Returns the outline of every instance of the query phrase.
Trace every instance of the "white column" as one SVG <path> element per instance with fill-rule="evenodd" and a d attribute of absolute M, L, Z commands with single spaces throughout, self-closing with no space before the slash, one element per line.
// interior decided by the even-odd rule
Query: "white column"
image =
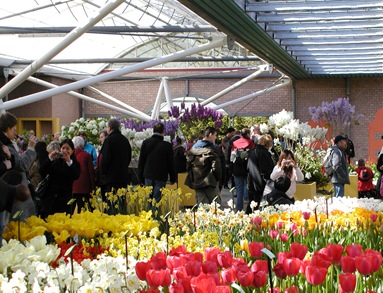
<path fill-rule="evenodd" d="M 159 112 L 162 99 L 161 98 L 163 90 L 163 80 L 161 80 L 161 81 L 156 98 L 153 108 L 151 118 L 152 120 L 160 118 L 159 117 Z"/>

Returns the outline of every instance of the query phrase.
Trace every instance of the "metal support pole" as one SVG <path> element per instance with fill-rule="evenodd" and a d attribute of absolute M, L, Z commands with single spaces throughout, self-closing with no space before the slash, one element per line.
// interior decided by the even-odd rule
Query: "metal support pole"
<path fill-rule="evenodd" d="M 162 100 L 161 97 L 163 90 L 164 85 L 163 84 L 163 80 L 161 80 L 160 84 L 156 98 L 155 103 L 153 107 L 151 118 L 154 120 L 159 118 L 159 113 L 161 101 Z"/>
<path fill-rule="evenodd" d="M 122 3 L 126 0 L 112 0 L 99 10 L 98 14 L 92 17 L 88 18 L 86 22 L 78 26 L 73 30 L 58 44 L 44 55 L 25 68 L 23 71 L 8 83 L 3 86 L 0 90 L 0 97 L 1 99 L 8 94 L 26 80 L 30 76 L 36 72 L 54 57 L 77 39 L 85 33 L 106 16 Z"/>
<path fill-rule="evenodd" d="M 88 89 L 92 90 L 93 92 L 97 93 L 106 98 L 125 108 L 142 116 L 143 117 L 145 117 L 150 120 L 150 116 L 127 104 L 105 93 L 93 87 L 89 86 Z"/>
<path fill-rule="evenodd" d="M 55 88 L 16 99 L 6 102 L 2 105 L 0 105 L 0 109 L 6 109 L 6 110 L 22 106 L 54 96 L 94 84 L 100 82 L 106 81 L 123 75 L 141 70 L 174 60 L 190 55 L 196 54 L 209 49 L 224 45 L 227 40 L 223 37 L 216 40 L 214 40 L 206 44 L 177 52 L 166 56 L 155 58 L 154 59 L 117 70 L 106 73 L 89 78 L 81 80 Z"/>
<path fill-rule="evenodd" d="M 212 102 L 220 97 L 237 88 L 249 81 L 253 79 L 266 70 L 268 67 L 264 66 L 260 66 L 257 71 L 251 74 L 245 78 L 239 81 L 225 89 L 200 103 L 204 106 Z"/>
<path fill-rule="evenodd" d="M 218 105 L 212 107 L 212 109 L 216 110 L 224 108 L 224 107 L 232 105 L 236 103 L 244 101 L 248 99 L 253 98 L 262 94 L 275 90 L 290 84 L 290 82 L 292 81 L 288 80 L 283 83 L 261 90 L 243 97 L 233 100 L 229 102 Z"/>
<path fill-rule="evenodd" d="M 173 105 L 172 98 L 170 92 L 168 81 L 168 78 L 166 77 L 163 78 L 164 91 L 167 103 L 168 108 L 170 109 Z"/>
<path fill-rule="evenodd" d="M 120 108 L 112 105 L 108 103 L 103 102 L 87 96 L 76 92 L 70 91 L 66 93 L 82 100 L 83 100 L 94 103 L 99 105 L 110 109 L 126 115 L 148 122 L 150 121 L 150 116 L 148 120 L 148 118 L 126 110 Z M 34 83 L 50 88 L 57 88 L 58 86 L 53 84 L 34 77 L 28 77 L 27 80 Z"/>

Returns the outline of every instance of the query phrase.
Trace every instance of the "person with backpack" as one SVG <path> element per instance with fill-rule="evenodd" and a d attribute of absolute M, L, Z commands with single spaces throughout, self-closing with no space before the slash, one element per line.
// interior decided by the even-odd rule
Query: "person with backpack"
<path fill-rule="evenodd" d="M 250 129 L 244 128 L 241 132 L 241 136 L 238 140 L 233 141 L 231 149 L 230 168 L 231 172 L 234 176 L 235 186 L 236 196 L 237 194 L 236 203 L 236 211 L 243 211 L 244 200 L 248 200 L 247 183 L 247 162 L 250 151 L 254 149 L 255 145 L 253 141 L 250 137 Z"/>
<path fill-rule="evenodd" d="M 261 136 L 254 150 L 250 153 L 247 166 L 248 170 L 248 190 L 249 200 L 250 204 L 246 207 L 246 213 L 248 214 L 252 213 L 252 206 L 251 202 L 254 201 L 258 209 L 263 195 L 266 184 L 266 181 L 270 179 L 271 174 L 275 165 L 271 155 L 270 151 L 273 145 L 272 136 L 267 134 Z"/>
<path fill-rule="evenodd" d="M 344 135 L 339 135 L 335 137 L 330 156 L 331 168 L 325 166 L 326 172 L 331 178 L 330 182 L 334 185 L 334 197 L 344 197 L 344 184 L 350 184 L 349 174 L 347 160 L 346 162 L 345 150 L 347 146 L 347 139 Z M 328 169 L 333 170 L 330 173 Z"/>
<path fill-rule="evenodd" d="M 375 196 L 375 188 L 372 182 L 374 175 L 371 168 L 365 166 L 365 162 L 362 158 L 358 160 L 358 168 L 354 170 L 358 175 L 358 198 L 374 198 Z"/>
<path fill-rule="evenodd" d="M 272 206 L 285 204 L 290 205 L 294 204 L 294 198 L 288 197 L 287 192 L 291 186 L 291 181 L 289 177 L 285 175 L 281 175 L 275 179 L 273 186 L 270 190 L 270 192 L 266 194 L 265 195 L 263 199 L 267 202 L 267 205 L 271 205 Z"/>
<path fill-rule="evenodd" d="M 184 184 L 195 190 L 196 194 L 196 200 L 197 204 L 211 204 L 215 198 L 218 203 L 221 202 L 219 186 L 223 173 L 223 168 L 219 153 L 218 148 L 215 144 L 217 134 L 217 130 L 213 127 L 207 127 L 204 131 L 204 135 L 202 139 L 197 141 L 187 153 L 187 170 L 188 174 Z"/>

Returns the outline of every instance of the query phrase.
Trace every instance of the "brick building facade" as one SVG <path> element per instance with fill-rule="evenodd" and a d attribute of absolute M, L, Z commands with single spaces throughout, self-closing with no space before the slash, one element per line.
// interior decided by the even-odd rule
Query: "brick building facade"
<path fill-rule="evenodd" d="M 285 109 L 292 112 L 296 106 L 296 118 L 302 122 L 309 121 L 308 107 L 321 105 L 323 101 L 332 101 L 338 98 L 349 97 L 351 104 L 356 106 L 356 112 L 363 115 L 359 125 L 351 125 L 349 134 L 355 145 L 356 151 L 356 159 L 362 157 L 367 159 L 376 160 L 376 156 L 383 144 L 381 137 L 383 133 L 383 117 L 376 115 L 383 106 L 383 78 L 354 78 L 345 79 L 337 78 L 298 80 L 284 87 L 245 101 L 223 108 L 229 115 L 246 116 L 268 116 Z M 110 95 L 143 112 L 148 113 L 153 105 L 159 90 L 160 80 L 157 76 L 167 76 L 170 92 L 173 98 L 188 96 L 204 99 L 208 98 L 233 84 L 251 73 L 234 72 L 227 74 L 218 74 L 213 70 L 173 70 L 169 71 L 149 70 L 128 75 L 124 80 L 106 82 L 94 85 L 94 87 Z M 89 102 L 83 102 L 78 99 L 67 94 L 62 94 L 51 98 L 10 110 L 14 114 L 18 117 L 59 117 L 61 125 L 65 125 L 82 116 L 88 117 L 116 115 L 118 113 Z M 239 98 L 274 85 L 277 78 L 273 76 L 265 76 L 254 79 L 214 101 L 219 104 Z M 45 89 L 28 81 L 20 86 L 9 95 L 9 99 L 23 96 L 43 90 Z M 110 101 L 88 89 L 82 89 L 80 92 L 91 97 L 110 103 Z M 58 85 L 64 84 L 68 81 L 52 77 L 44 79 Z"/>

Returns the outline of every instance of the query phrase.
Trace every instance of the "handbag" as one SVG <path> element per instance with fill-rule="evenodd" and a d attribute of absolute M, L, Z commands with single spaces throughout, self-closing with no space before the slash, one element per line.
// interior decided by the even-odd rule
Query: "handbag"
<path fill-rule="evenodd" d="M 35 195 L 37 199 L 42 199 L 46 197 L 47 193 L 47 191 L 49 183 L 49 173 L 43 180 L 39 182 L 35 189 Z"/>

